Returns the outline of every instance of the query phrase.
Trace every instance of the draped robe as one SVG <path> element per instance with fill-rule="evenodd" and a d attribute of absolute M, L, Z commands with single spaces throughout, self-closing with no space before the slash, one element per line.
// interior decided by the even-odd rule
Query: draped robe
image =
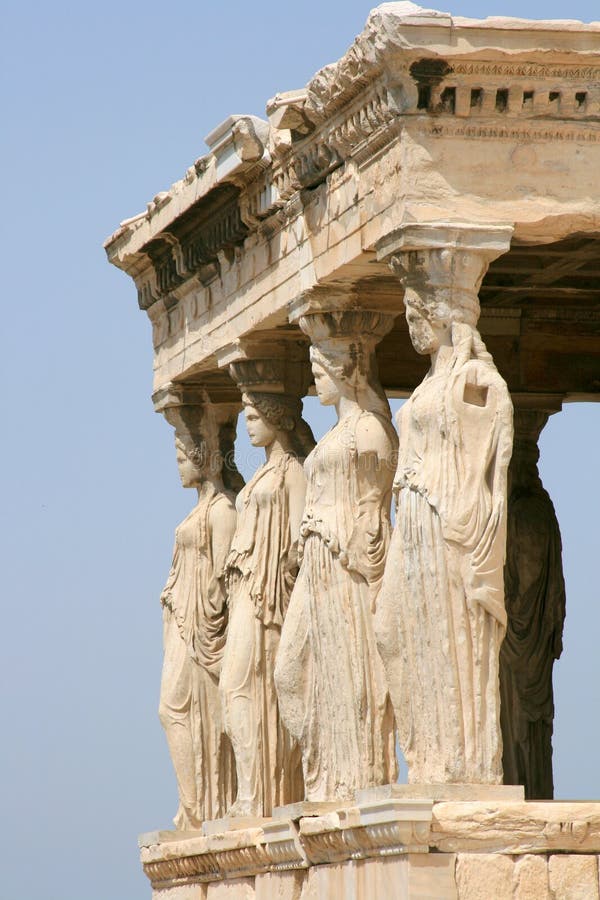
<path fill-rule="evenodd" d="M 376 630 L 396 716 L 400 745 L 408 763 L 410 782 L 502 782 L 502 746 L 499 717 L 499 652 L 506 626 L 503 574 L 506 539 L 506 474 L 512 448 L 512 404 L 505 384 L 490 360 L 469 359 L 461 364 L 455 357 L 449 369 L 426 377 L 399 412 L 400 448 L 394 488 L 397 496 L 396 519 L 376 616 Z"/>
<path fill-rule="evenodd" d="M 211 538 L 210 518 L 217 515 L 234 523 L 235 516 L 232 498 L 211 488 L 177 529 L 171 570 L 161 597 L 163 609 L 164 659 L 161 685 L 160 718 L 165 729 L 178 784 L 180 805 L 174 821 L 178 829 L 200 828 L 203 820 L 221 817 L 231 802 L 235 786 L 235 769 L 231 747 L 223 729 L 218 684 L 227 630 L 227 609 L 223 578 L 226 547 L 214 547 Z"/>

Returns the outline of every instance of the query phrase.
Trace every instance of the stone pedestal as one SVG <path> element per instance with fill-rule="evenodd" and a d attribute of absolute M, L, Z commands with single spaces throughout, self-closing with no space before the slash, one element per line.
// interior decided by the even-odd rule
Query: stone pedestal
<path fill-rule="evenodd" d="M 262 826 L 209 835 L 156 831 L 140 837 L 142 865 L 152 884 L 152 900 L 308 900 L 393 898 L 397 900 L 568 900 L 599 900 L 600 802 L 528 802 L 516 800 L 441 801 L 393 798 L 366 800 L 319 815 L 265 821 Z"/>

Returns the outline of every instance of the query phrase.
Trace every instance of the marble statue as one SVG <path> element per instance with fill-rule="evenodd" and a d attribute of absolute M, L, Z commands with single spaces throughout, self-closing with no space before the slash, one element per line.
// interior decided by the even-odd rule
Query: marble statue
<path fill-rule="evenodd" d="M 397 441 L 386 399 L 377 379 L 373 347 L 391 325 L 391 318 L 368 312 L 310 314 L 300 319 L 300 326 L 312 339 L 311 358 L 317 394 L 322 405 L 335 405 L 339 422 L 319 442 L 304 464 L 307 478 L 306 505 L 300 529 L 301 566 L 284 623 L 275 674 L 281 712 L 286 726 L 301 746 L 306 799 L 312 801 L 353 798 L 355 790 L 394 781 L 396 770 L 392 714 L 383 668 L 376 648 L 372 617 L 390 535 L 390 508 L 394 453 Z"/>
<path fill-rule="evenodd" d="M 423 279 L 424 268 L 416 253 L 411 257 L 414 273 L 407 283 L 404 302 L 410 337 L 416 352 L 431 356 L 431 369 L 398 414 L 399 454 L 395 481 L 396 519 L 376 616 L 378 644 L 386 669 L 399 735 L 412 783 L 500 783 L 502 779 L 502 747 L 499 718 L 498 657 L 506 626 L 503 579 L 506 533 L 506 475 L 512 447 L 512 405 L 509 393 L 475 327 L 480 309 L 475 291 L 456 289 L 430 291 L 435 268 Z M 432 260 L 442 271 L 479 272 L 473 283 L 479 284 L 486 265 L 443 249 Z"/>
<path fill-rule="evenodd" d="M 505 592 L 508 620 L 506 636 L 500 651 L 501 719 L 503 738 L 503 763 L 505 784 L 524 784 L 527 799 L 553 799 L 552 738 L 554 711 L 552 676 L 553 663 L 562 652 L 562 634 L 565 616 L 565 586 L 562 568 L 562 552 L 560 531 L 553 504 L 540 479 L 537 466 L 539 456 L 538 437 L 548 418 L 548 412 L 532 409 L 516 409 L 515 414 L 515 437 L 513 455 L 509 469 L 507 556 L 505 567 Z"/>
<path fill-rule="evenodd" d="M 223 730 L 219 691 L 219 679 L 227 628 L 227 611 L 224 581 L 224 566 L 235 527 L 234 487 L 239 486 L 239 475 L 230 462 L 224 465 L 225 449 L 231 442 L 233 412 L 226 408 L 224 416 L 204 395 L 196 393 L 195 399 L 162 406 L 165 417 L 174 426 L 177 460 L 182 486 L 197 489 L 199 501 L 176 530 L 172 566 L 161 598 L 164 620 L 164 654 L 159 713 L 166 735 L 179 789 L 179 808 L 174 820 L 177 830 L 200 829 L 203 820 L 223 815 L 235 792 L 235 770 L 231 745 Z"/>
<path fill-rule="evenodd" d="M 298 566 L 297 547 L 305 493 L 305 480 L 302 463 L 314 445 L 312 433 L 302 418 L 302 390 L 284 394 L 252 390 L 248 384 L 248 369 L 256 368 L 256 363 L 238 363 L 231 366 L 239 386 L 250 388 L 242 394 L 246 424 L 252 446 L 264 447 L 266 460 L 237 497 L 237 526 L 227 561 L 228 596 L 230 619 L 220 684 L 225 724 L 234 749 L 237 774 L 237 798 L 228 811 L 229 816 L 270 816 L 273 807 L 304 799 L 299 749 L 291 740 L 281 722 L 274 682 L 274 668 L 281 632 Z"/>

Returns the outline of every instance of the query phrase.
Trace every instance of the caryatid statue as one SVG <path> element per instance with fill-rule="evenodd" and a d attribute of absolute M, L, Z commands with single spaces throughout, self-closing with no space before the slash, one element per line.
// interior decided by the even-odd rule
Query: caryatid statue
<path fill-rule="evenodd" d="M 231 459 L 239 404 L 212 404 L 204 390 L 196 385 L 173 385 L 155 396 L 156 407 L 174 427 L 177 459 L 182 486 L 197 489 L 198 502 L 176 530 L 172 565 L 161 599 L 164 621 L 164 654 L 159 713 L 166 735 L 179 789 L 179 808 L 174 820 L 177 830 L 200 829 L 203 820 L 223 816 L 235 793 L 235 769 L 231 745 L 223 729 L 219 689 L 219 679 L 227 629 L 227 610 L 224 577 L 225 562 L 235 528 L 235 492 L 244 484 Z"/>
<path fill-rule="evenodd" d="M 265 461 L 237 497 L 237 526 L 227 561 L 229 627 L 220 684 L 226 730 L 234 748 L 237 776 L 237 798 L 228 811 L 229 817 L 270 816 L 274 807 L 301 800 L 304 794 L 299 750 L 281 723 L 274 681 L 275 660 L 298 566 L 297 547 L 305 494 L 304 459 L 315 444 L 310 428 L 302 417 L 302 399 L 310 380 L 308 361 L 273 359 L 247 359 L 232 363 L 229 371 L 241 390 L 250 443 L 265 450 Z"/>
<path fill-rule="evenodd" d="M 374 312 L 356 310 L 306 314 L 298 322 L 313 343 L 310 352 L 317 396 L 322 404 L 335 406 L 339 421 L 319 442 L 304 464 L 307 480 L 306 503 L 300 531 L 301 564 L 283 629 L 275 674 L 281 712 L 285 724 L 301 747 L 307 801 L 317 801 L 352 798 L 357 790 L 396 780 L 393 716 L 382 664 L 377 651 L 373 626 L 373 611 L 382 576 L 390 535 L 391 492 L 397 441 L 388 403 L 379 382 L 374 352 L 376 344 L 392 325 L 393 317 Z"/>
<path fill-rule="evenodd" d="M 379 246 L 380 257 L 387 257 L 405 288 L 404 302 L 411 341 L 417 353 L 431 356 L 431 369 L 398 413 L 400 444 L 395 482 L 396 521 L 377 609 L 376 632 L 395 711 L 400 745 L 406 757 L 410 783 L 502 783 L 502 744 L 500 727 L 499 654 L 506 627 L 504 596 L 504 566 L 506 538 L 507 471 L 512 449 L 512 404 L 509 392 L 476 328 L 479 315 L 478 289 L 490 261 L 509 248 L 511 227 L 443 225 L 408 225 Z"/>
<path fill-rule="evenodd" d="M 508 620 L 507 633 L 500 652 L 501 710 L 504 780 L 506 784 L 524 784 L 526 799 L 553 799 L 552 743 L 554 710 L 552 676 L 553 664 L 562 652 L 562 634 L 565 616 L 565 586 L 562 568 L 562 549 L 560 531 L 553 504 L 540 479 L 537 463 L 539 457 L 538 438 L 548 419 L 548 411 L 518 407 L 515 411 L 515 434 L 513 454 L 509 468 L 508 495 L 507 557 L 505 567 L 505 589 Z"/>

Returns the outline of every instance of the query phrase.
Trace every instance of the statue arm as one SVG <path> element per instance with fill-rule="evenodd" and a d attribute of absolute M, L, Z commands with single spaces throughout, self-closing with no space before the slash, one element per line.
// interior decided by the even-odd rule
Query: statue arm
<path fill-rule="evenodd" d="M 161 605 L 170 609 L 172 609 L 171 593 L 177 579 L 177 575 L 175 567 L 175 562 L 177 551 L 177 543 L 175 542 L 173 550 L 171 567 L 169 573 L 166 584 L 161 593 L 160 598 Z"/>
<path fill-rule="evenodd" d="M 216 577 L 220 578 L 224 571 L 236 525 L 236 512 L 234 507 L 228 503 L 216 503 L 210 511 L 208 520 L 213 564 Z"/>
<path fill-rule="evenodd" d="M 292 543 L 296 544 L 298 540 L 300 531 L 300 526 L 304 510 L 306 489 L 306 482 L 303 470 L 300 465 L 286 472 L 286 486 L 288 494 L 290 535 Z"/>
<path fill-rule="evenodd" d="M 459 430 L 461 460 L 451 492 L 445 503 L 445 538 L 458 542 L 470 555 L 470 565 L 465 587 L 469 601 L 481 604 L 503 626 L 507 625 L 504 601 L 504 562 L 506 543 L 507 472 L 512 450 L 512 403 L 505 383 L 495 368 L 478 360 L 470 360 L 454 385 L 454 413 Z"/>
<path fill-rule="evenodd" d="M 342 560 L 348 568 L 357 571 L 369 582 L 379 577 L 384 561 L 386 537 L 382 532 L 382 505 L 390 489 L 393 477 L 394 457 L 395 447 L 390 435 L 379 420 L 373 416 L 365 416 L 359 420 L 356 433 L 356 475 L 358 499 L 357 509 L 352 511 L 355 515 L 354 526 L 346 547 L 346 560 Z"/>
<path fill-rule="evenodd" d="M 288 570 L 296 570 L 298 565 L 298 542 L 300 534 L 300 527 L 304 511 L 306 488 L 306 481 L 302 467 L 298 464 L 297 466 L 289 467 L 286 476 L 286 488 L 288 499 L 289 528 L 290 544 L 289 557 L 285 565 Z"/>

